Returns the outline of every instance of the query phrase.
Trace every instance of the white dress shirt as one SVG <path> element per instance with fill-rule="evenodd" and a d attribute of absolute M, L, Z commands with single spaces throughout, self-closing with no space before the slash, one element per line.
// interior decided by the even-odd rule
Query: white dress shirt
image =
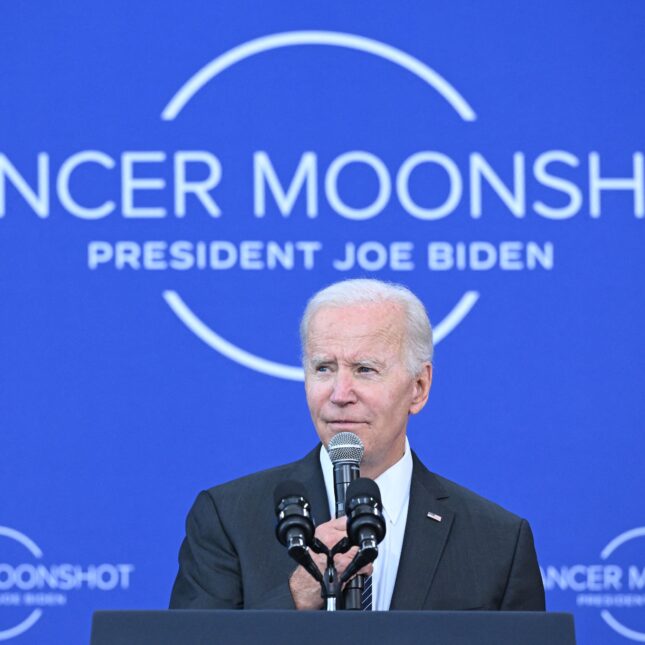
<path fill-rule="evenodd" d="M 386 534 L 384 539 L 379 545 L 379 553 L 374 565 L 372 581 L 372 605 L 374 610 L 389 610 L 400 559 L 407 517 L 413 464 L 409 444 L 406 437 L 405 452 L 403 457 L 375 480 L 380 489 L 384 516 L 386 523 Z M 321 446 L 320 461 L 325 483 L 331 518 L 335 518 L 335 498 L 333 476 L 333 466 L 326 450 Z"/>

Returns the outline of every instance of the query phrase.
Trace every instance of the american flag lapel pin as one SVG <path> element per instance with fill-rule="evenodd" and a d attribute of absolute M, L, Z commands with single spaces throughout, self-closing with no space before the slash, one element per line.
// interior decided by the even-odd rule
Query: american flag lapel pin
<path fill-rule="evenodd" d="M 440 522 L 442 521 L 442 516 L 431 512 L 427 512 L 427 517 L 435 521 Z"/>

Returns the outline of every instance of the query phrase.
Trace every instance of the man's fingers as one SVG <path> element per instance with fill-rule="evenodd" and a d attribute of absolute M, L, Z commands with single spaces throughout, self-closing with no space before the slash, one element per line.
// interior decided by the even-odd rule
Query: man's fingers
<path fill-rule="evenodd" d="M 327 530 L 340 531 L 344 533 L 346 532 L 347 517 L 342 517 L 340 518 L 336 518 L 324 523 L 319 525 L 316 529 L 316 533 L 320 530 Z"/>
<path fill-rule="evenodd" d="M 310 554 L 313 560 L 318 567 L 321 572 L 324 572 L 327 564 L 327 557 L 323 554 L 317 554 L 310 550 Z"/>
<path fill-rule="evenodd" d="M 316 537 L 329 548 L 333 547 L 344 537 L 346 537 L 346 526 L 347 518 L 344 517 L 331 520 L 318 526 L 315 533 Z M 334 559 L 335 566 L 339 575 L 343 573 L 351 563 L 358 551 L 358 547 L 354 546 L 345 553 L 336 555 Z M 315 555 L 312 553 L 316 560 L 318 566 L 323 572 L 326 566 L 326 558 L 323 554 Z M 372 575 L 373 569 L 372 564 L 368 564 L 358 572 L 365 575 Z"/>
<path fill-rule="evenodd" d="M 344 570 L 349 564 L 352 561 L 358 550 L 357 547 L 353 547 L 345 553 L 336 555 L 334 559 L 335 564 L 337 569 L 341 570 L 340 569 Z"/>
<path fill-rule="evenodd" d="M 315 531 L 315 536 L 329 548 L 331 548 L 343 538 L 346 536 L 346 525 L 347 521 L 346 517 L 336 518 L 318 526 Z"/>

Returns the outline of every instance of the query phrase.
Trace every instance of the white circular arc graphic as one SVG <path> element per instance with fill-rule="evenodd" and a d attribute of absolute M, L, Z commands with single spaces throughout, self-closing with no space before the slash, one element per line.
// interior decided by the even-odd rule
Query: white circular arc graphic
<path fill-rule="evenodd" d="M 633 539 L 640 537 L 645 537 L 645 527 L 640 527 L 626 531 L 610 541 L 601 552 L 601 559 L 605 560 L 619 547 L 623 544 Z M 625 626 L 612 616 L 609 610 L 601 610 L 601 616 L 606 623 L 619 634 L 629 639 L 639 642 L 645 643 L 645 633 L 639 632 L 631 629 Z"/>
<path fill-rule="evenodd" d="M 645 537 L 645 527 L 640 527 L 626 531 L 610 541 L 601 552 L 601 557 L 603 560 L 608 558 L 617 548 L 626 542 L 639 537 Z"/>
<path fill-rule="evenodd" d="M 410 72 L 428 84 L 444 98 L 464 121 L 475 121 L 478 116 L 466 100 L 451 84 L 428 65 L 406 52 L 380 41 L 353 34 L 329 31 L 293 31 L 272 34 L 245 42 L 223 53 L 211 61 L 190 77 L 171 99 L 162 112 L 161 118 L 166 121 L 173 121 L 185 106 L 201 88 L 225 70 L 245 59 L 275 49 L 293 46 L 312 45 L 322 45 L 340 47 L 368 53 L 393 63 Z M 163 292 L 164 299 L 181 321 L 205 343 L 226 357 L 241 365 L 268 375 L 295 381 L 304 381 L 303 368 L 283 364 L 257 356 L 229 342 L 209 327 L 192 311 L 175 291 L 167 290 Z M 466 291 L 447 316 L 434 329 L 434 338 L 436 345 L 455 328 L 470 311 L 479 298 L 479 293 L 475 291 Z"/>
<path fill-rule="evenodd" d="M 0 630 L 0 641 L 11 639 L 25 632 L 29 629 L 39 620 L 43 613 L 41 609 L 34 609 L 23 621 L 11 628 L 4 630 Z M 0 526 L 0 535 L 14 540 L 23 546 L 35 557 L 40 559 L 43 555 L 42 551 L 34 541 L 22 533 L 8 527 Z"/>
<path fill-rule="evenodd" d="M 639 642 L 645 642 L 645 634 L 638 632 L 626 627 L 621 623 L 615 619 L 607 609 L 601 611 L 601 616 L 610 627 L 623 636 L 632 640 Z"/>
<path fill-rule="evenodd" d="M 7 630 L 0 631 L 0 641 L 11 639 L 22 634 L 32 627 L 41 617 L 44 612 L 40 609 L 34 609 L 27 618 L 17 625 Z"/>
<path fill-rule="evenodd" d="M 233 65 L 250 57 L 275 49 L 292 46 L 313 45 L 324 45 L 352 49 L 371 54 L 389 61 L 405 69 L 418 77 L 434 88 L 455 110 L 464 121 L 476 121 L 476 114 L 470 105 L 452 85 L 425 63 L 403 51 L 379 41 L 353 34 L 329 31 L 293 31 L 267 35 L 243 43 L 225 52 L 208 63 L 192 76 L 176 93 L 163 110 L 161 118 L 166 121 L 172 121 L 199 90 L 212 79 Z"/>
<path fill-rule="evenodd" d="M 43 553 L 36 543 L 27 536 L 16 530 L 8 527 L 0 526 L 0 536 L 5 536 L 19 543 L 23 546 L 36 558 L 42 558 Z"/>
<path fill-rule="evenodd" d="M 188 306 L 177 292 L 171 290 L 167 290 L 162 293 L 164 299 L 179 319 L 197 336 L 205 343 L 229 359 L 241 365 L 261 373 L 289 380 L 298 381 L 304 381 L 304 372 L 302 368 L 272 361 L 258 356 L 240 348 L 223 338 L 202 321 Z M 467 291 L 445 318 L 435 326 L 433 334 L 435 344 L 437 344 L 451 332 L 469 312 L 479 298 L 479 293 L 474 291 Z"/>

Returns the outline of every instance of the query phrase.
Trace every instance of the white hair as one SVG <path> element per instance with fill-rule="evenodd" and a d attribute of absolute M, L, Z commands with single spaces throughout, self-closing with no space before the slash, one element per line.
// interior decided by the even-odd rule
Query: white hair
<path fill-rule="evenodd" d="M 408 371 L 415 376 L 420 372 L 424 363 L 433 361 L 433 341 L 430 320 L 423 304 L 416 295 L 403 285 L 372 279 L 349 279 L 332 284 L 316 293 L 308 302 L 301 320 L 300 329 L 303 363 L 307 357 L 306 349 L 310 323 L 314 314 L 324 307 L 344 307 L 369 303 L 389 302 L 399 304 L 404 312 L 406 323 L 404 338 L 404 359 Z"/>

